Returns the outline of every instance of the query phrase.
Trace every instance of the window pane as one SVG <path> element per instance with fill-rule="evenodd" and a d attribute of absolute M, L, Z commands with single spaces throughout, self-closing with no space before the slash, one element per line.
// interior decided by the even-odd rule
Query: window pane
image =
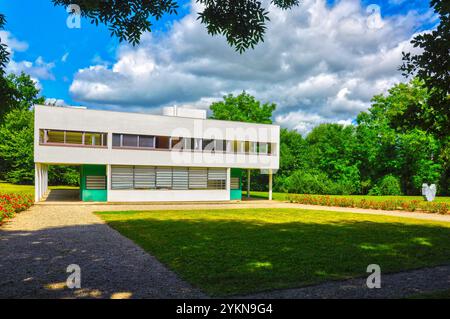
<path fill-rule="evenodd" d="M 131 166 L 112 166 L 111 169 L 111 184 L 112 189 L 133 189 L 133 167 Z"/>
<path fill-rule="evenodd" d="M 202 142 L 202 146 L 203 150 L 207 151 L 211 151 L 215 150 L 215 143 L 213 139 L 204 139 Z"/>
<path fill-rule="evenodd" d="M 66 131 L 66 144 L 82 144 L 82 135 L 84 135 L 80 132 L 76 132 Z"/>
<path fill-rule="evenodd" d="M 155 188 L 156 182 L 155 168 L 153 167 L 137 166 L 134 169 L 134 187 L 138 189 L 146 189 Z"/>
<path fill-rule="evenodd" d="M 56 131 L 48 130 L 48 142 L 51 143 L 64 143 L 64 131 Z"/>
<path fill-rule="evenodd" d="M 106 176 L 86 176 L 86 189 L 89 190 L 102 190 L 106 189 Z"/>
<path fill-rule="evenodd" d="M 136 147 L 138 146 L 137 141 L 137 135 L 125 135 L 124 133 L 123 137 L 122 146 L 125 147 Z"/>
<path fill-rule="evenodd" d="M 156 170 L 156 187 L 159 188 L 166 189 L 170 189 L 172 186 L 172 170 L 171 168 L 161 167 L 157 167 Z"/>
<path fill-rule="evenodd" d="M 259 145 L 259 153 L 262 154 L 267 154 L 268 152 L 268 143 L 264 143 L 260 142 Z"/>
<path fill-rule="evenodd" d="M 226 184 L 227 170 L 223 168 L 209 168 L 208 171 L 208 183 L 207 188 L 210 189 L 226 189 Z"/>
<path fill-rule="evenodd" d="M 189 189 L 206 189 L 207 187 L 207 169 L 205 168 L 189 168 Z"/>
<path fill-rule="evenodd" d="M 202 139 L 195 138 L 191 140 L 193 141 L 193 149 L 196 150 L 202 150 Z"/>
<path fill-rule="evenodd" d="M 118 147 L 120 147 L 121 134 L 113 134 L 113 146 Z"/>
<path fill-rule="evenodd" d="M 257 152 L 257 144 L 258 146 L 257 142 L 249 142 L 249 152 L 253 154 L 256 154 Z"/>
<path fill-rule="evenodd" d="M 226 141 L 222 140 L 216 140 L 215 143 L 216 143 L 215 146 L 215 150 L 218 151 L 225 151 L 226 149 Z"/>
<path fill-rule="evenodd" d="M 100 133 L 87 133 L 89 132 L 85 133 L 85 145 L 89 145 L 100 146 L 102 145 L 102 134 Z"/>
<path fill-rule="evenodd" d="M 230 186 L 231 189 L 240 189 L 240 178 L 238 177 L 231 177 L 230 182 L 231 185 Z"/>
<path fill-rule="evenodd" d="M 174 167 L 173 170 L 173 189 L 183 190 L 187 190 L 188 188 L 188 176 L 189 176 L 188 172 L 188 168 L 180 167 Z"/>
<path fill-rule="evenodd" d="M 156 139 L 156 148 L 167 149 L 169 149 L 170 137 L 161 136 L 157 136 Z"/>
<path fill-rule="evenodd" d="M 154 146 L 154 137 L 152 136 L 139 136 L 139 147 L 144 147 L 153 148 Z"/>
<path fill-rule="evenodd" d="M 170 148 L 173 149 L 182 149 L 183 147 L 183 142 L 181 138 L 177 137 L 171 137 L 170 142 Z"/>

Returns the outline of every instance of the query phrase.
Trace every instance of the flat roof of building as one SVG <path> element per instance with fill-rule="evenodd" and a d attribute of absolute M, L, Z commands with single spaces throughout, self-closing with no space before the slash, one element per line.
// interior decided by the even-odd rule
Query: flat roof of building
<path fill-rule="evenodd" d="M 67 109 L 80 111 L 97 112 L 117 113 L 126 114 L 132 114 L 148 116 L 154 117 L 171 118 L 184 118 L 188 120 L 214 121 L 221 122 L 225 122 L 240 123 L 244 125 L 249 125 L 253 124 L 255 125 L 280 126 L 276 124 L 271 124 L 252 122 L 233 121 L 227 120 L 222 120 L 207 118 L 205 119 L 189 117 L 176 116 L 157 114 L 138 112 L 131 112 L 112 110 L 94 109 L 90 109 L 84 106 L 59 106 L 47 105 L 37 104 L 33 106 L 50 108 Z"/>

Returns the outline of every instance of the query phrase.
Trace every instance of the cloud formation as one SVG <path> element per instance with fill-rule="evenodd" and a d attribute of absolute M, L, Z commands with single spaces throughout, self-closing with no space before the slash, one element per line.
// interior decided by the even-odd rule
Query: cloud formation
<path fill-rule="evenodd" d="M 40 56 L 33 61 L 23 60 L 17 61 L 15 58 L 15 52 L 20 52 L 27 51 L 29 47 L 27 43 L 19 40 L 14 37 L 9 31 L 0 30 L 0 37 L 3 43 L 7 44 L 7 49 L 10 54 L 10 60 L 6 67 L 6 72 L 9 73 L 19 74 L 23 72 L 29 75 L 37 84 L 40 88 L 39 80 L 53 80 L 54 76 L 52 73 L 52 69 L 55 65 L 51 62 L 47 62 Z"/>
<path fill-rule="evenodd" d="M 430 13 L 421 15 L 413 11 L 383 19 L 381 23 L 372 23 L 371 11 L 364 7 L 357 0 L 342 0 L 330 8 L 324 0 L 303 0 L 298 8 L 285 11 L 270 6 L 270 20 L 264 42 L 240 56 L 220 37 L 211 37 L 197 19 L 198 6 L 193 2 L 191 13 L 178 21 L 164 35 L 146 34 L 140 46 L 134 48 L 128 45 L 121 45 L 117 51 L 117 61 L 112 65 L 96 64 L 78 71 L 70 87 L 71 97 L 80 102 L 107 108 L 145 110 L 173 104 L 207 108 L 210 103 L 229 93 L 239 93 L 244 89 L 264 102 L 275 102 L 278 106 L 275 116 L 276 123 L 306 133 L 316 124 L 329 121 L 348 123 L 361 111 L 368 108 L 373 95 L 385 92 L 391 85 L 404 80 L 397 69 L 401 62 L 401 52 L 411 50 L 409 42 L 415 29 L 432 18 Z"/>

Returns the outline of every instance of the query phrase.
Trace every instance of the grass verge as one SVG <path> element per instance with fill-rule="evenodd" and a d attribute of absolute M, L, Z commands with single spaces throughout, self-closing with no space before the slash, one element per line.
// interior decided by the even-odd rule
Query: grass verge
<path fill-rule="evenodd" d="M 398 217 L 290 209 L 226 209 L 228 210 L 148 211 L 100 212 L 96 213 L 112 227 L 135 242 L 186 280 L 214 296 L 222 296 L 251 293 L 266 290 L 295 287 L 327 281 L 367 275 L 365 270 L 369 264 L 379 264 L 383 273 L 450 263 L 450 223 L 425 221 Z"/>

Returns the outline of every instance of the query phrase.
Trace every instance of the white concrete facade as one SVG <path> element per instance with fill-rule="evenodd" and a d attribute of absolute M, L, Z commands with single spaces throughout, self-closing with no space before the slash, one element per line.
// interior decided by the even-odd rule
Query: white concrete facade
<path fill-rule="evenodd" d="M 88 164 L 107 165 L 107 201 L 173 201 L 230 200 L 230 169 L 235 168 L 263 170 L 271 172 L 279 168 L 279 141 L 280 129 L 278 125 L 257 124 L 196 118 L 204 112 L 193 113 L 194 117 L 188 117 L 186 109 L 170 115 L 158 115 L 84 109 L 78 108 L 35 105 L 34 159 L 36 164 L 36 201 L 40 200 L 47 190 L 48 173 L 48 165 L 55 164 L 77 165 Z M 191 167 L 226 168 L 228 173 L 226 190 L 111 190 L 111 167 L 115 165 Z M 271 154 L 263 154 L 252 152 L 210 152 L 191 150 L 157 149 L 133 149 L 112 147 L 113 134 L 129 134 L 151 136 L 180 137 L 198 139 L 208 139 L 271 144 Z M 81 132 L 107 133 L 107 144 L 103 147 L 93 147 L 81 145 L 51 145 L 42 143 L 40 135 L 41 130 L 55 130 Z M 187 114 L 185 118 L 178 114 Z"/>

